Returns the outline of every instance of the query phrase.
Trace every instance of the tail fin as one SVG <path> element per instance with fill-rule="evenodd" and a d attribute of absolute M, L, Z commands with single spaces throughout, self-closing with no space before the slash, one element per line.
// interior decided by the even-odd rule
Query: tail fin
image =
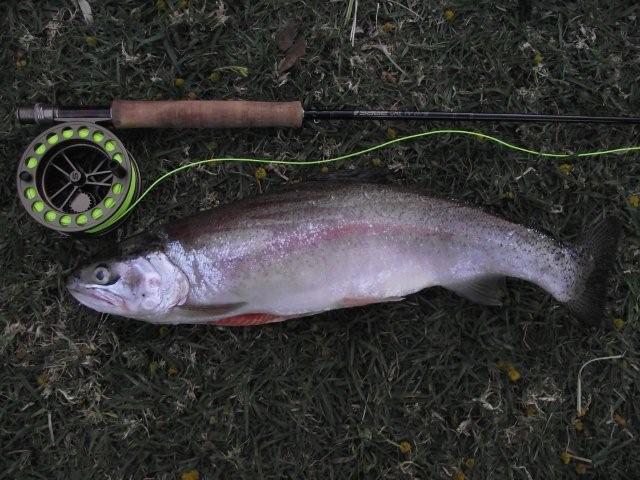
<path fill-rule="evenodd" d="M 580 319 L 592 325 L 600 325 L 602 321 L 606 302 L 608 282 L 615 262 L 617 249 L 622 230 L 621 221 L 615 217 L 608 217 L 587 231 L 580 246 L 579 251 L 583 258 L 583 279 L 577 286 L 574 297 L 566 303 L 567 308 Z"/>

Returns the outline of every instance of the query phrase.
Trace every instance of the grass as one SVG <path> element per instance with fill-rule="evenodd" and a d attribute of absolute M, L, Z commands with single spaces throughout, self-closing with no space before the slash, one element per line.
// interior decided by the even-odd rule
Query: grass
<path fill-rule="evenodd" d="M 20 208 L 13 180 L 16 163 L 38 127 L 17 127 L 12 116 L 17 104 L 41 101 L 103 105 L 115 97 L 138 99 L 198 98 L 299 99 L 309 106 L 637 115 L 640 110 L 640 7 L 624 2 L 425 2 L 415 0 L 358 2 L 354 46 L 349 39 L 353 18 L 345 18 L 350 2 L 113 1 L 92 2 L 94 23 L 87 26 L 75 2 L 2 2 L 0 161 L 7 181 L 1 182 L 0 293 L 0 478 L 133 478 L 174 479 L 195 468 L 202 478 L 464 478 L 622 478 L 637 478 L 640 411 L 639 277 L 640 215 L 628 199 L 640 191 L 638 154 L 558 161 L 531 157 L 468 138 L 446 137 L 408 143 L 329 167 L 330 172 L 359 171 L 381 163 L 396 183 L 411 184 L 438 195 L 456 197 L 570 241 L 604 213 L 620 215 L 626 226 L 606 324 L 622 318 L 623 328 L 590 330 L 577 323 L 541 291 L 522 282 L 512 282 L 506 306 L 498 309 L 473 305 L 441 289 L 428 290 L 399 303 L 332 312 L 313 318 L 242 330 L 195 326 L 161 327 L 99 315 L 77 305 L 64 290 L 64 278 L 82 256 L 156 221 L 172 219 L 293 181 L 322 175 L 321 168 L 276 167 L 258 187 L 252 165 L 212 165 L 175 176 L 144 201 L 122 228 L 102 239 L 65 239 L 39 228 Z M 407 134 L 442 125 L 370 123 L 322 124 L 298 130 L 198 131 L 127 131 L 120 134 L 142 168 L 145 184 L 182 162 L 216 156 L 311 158 L 342 154 L 386 140 L 392 133 Z M 618 126 L 477 125 L 482 131 L 534 149 L 577 152 L 640 143 L 637 128 Z M 280 58 L 272 34 L 297 17 L 307 39 L 307 56 L 283 78 L 274 74 Z M 589 409 L 580 423 L 575 422 L 576 373 L 585 360 L 626 352 L 626 359 L 590 364 L 582 378 Z M 592 462 L 560 461 L 565 449 Z M 522 377 L 511 382 L 504 366 L 511 365 Z M 378 46 L 387 46 L 395 67 Z"/>

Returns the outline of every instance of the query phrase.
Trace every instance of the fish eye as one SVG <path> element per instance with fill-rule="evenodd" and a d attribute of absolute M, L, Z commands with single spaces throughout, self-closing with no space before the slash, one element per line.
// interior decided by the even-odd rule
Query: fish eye
<path fill-rule="evenodd" d="M 100 265 L 96 266 L 93 275 L 95 280 L 97 284 L 108 285 L 111 277 L 109 270 L 106 265 Z"/>

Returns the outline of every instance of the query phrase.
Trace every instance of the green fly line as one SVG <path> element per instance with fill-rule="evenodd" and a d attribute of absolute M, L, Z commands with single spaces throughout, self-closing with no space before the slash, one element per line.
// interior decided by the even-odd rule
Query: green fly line
<path fill-rule="evenodd" d="M 548 158 L 568 158 L 573 157 L 583 158 L 640 151 L 640 146 L 633 146 L 580 153 L 551 153 L 538 151 L 509 143 L 499 138 L 479 132 L 456 129 L 441 129 L 422 132 L 397 138 L 354 152 L 330 158 L 318 160 L 278 160 L 254 158 L 240 158 L 236 157 L 212 158 L 188 163 L 165 173 L 156 179 L 132 204 L 130 200 L 122 204 L 119 211 L 115 213 L 116 218 L 120 218 L 130 212 L 154 189 L 168 178 L 182 171 L 205 164 L 228 162 L 281 165 L 308 166 L 333 163 L 364 155 L 390 146 L 397 143 L 410 141 L 430 136 L 450 134 L 474 137 L 479 140 L 488 140 L 508 149 L 531 155 Z"/>

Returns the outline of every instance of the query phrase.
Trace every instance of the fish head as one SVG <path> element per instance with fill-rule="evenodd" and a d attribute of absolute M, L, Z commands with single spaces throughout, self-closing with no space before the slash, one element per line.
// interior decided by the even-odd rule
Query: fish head
<path fill-rule="evenodd" d="M 93 261 L 75 271 L 67 282 L 67 287 L 72 296 L 82 304 L 99 312 L 106 313 L 153 322 L 161 322 L 163 317 L 175 306 L 185 303 L 189 290 L 189 282 L 183 272 L 171 262 L 162 251 L 121 258 L 106 258 Z"/>

